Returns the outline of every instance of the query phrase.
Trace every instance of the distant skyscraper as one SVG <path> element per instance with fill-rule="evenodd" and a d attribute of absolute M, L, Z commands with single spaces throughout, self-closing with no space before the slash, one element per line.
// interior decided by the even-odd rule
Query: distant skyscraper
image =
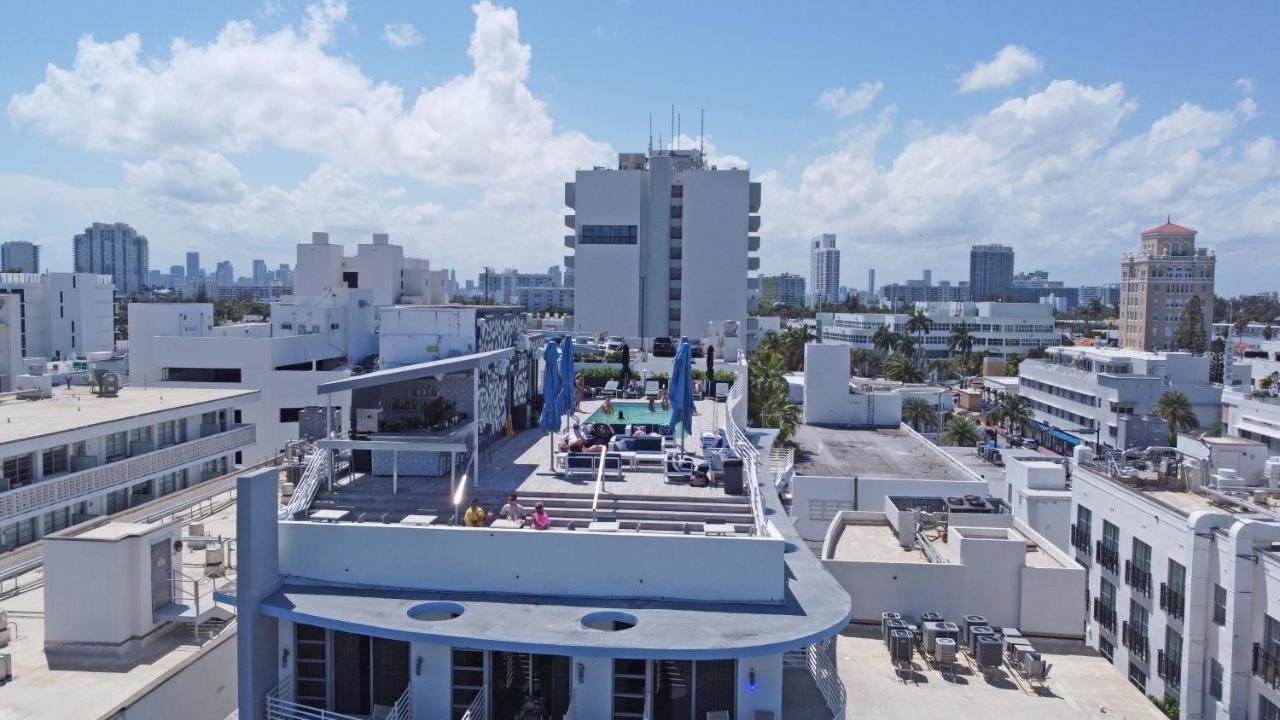
<path fill-rule="evenodd" d="M 233 267 L 231 261 L 219 261 L 216 267 L 214 280 L 216 284 L 223 286 L 230 286 L 234 284 L 235 280 Z"/>
<path fill-rule="evenodd" d="M 810 305 L 816 307 L 820 305 L 838 303 L 844 299 L 839 297 L 840 275 L 840 252 L 836 247 L 836 235 L 827 233 L 814 238 L 810 241 L 811 255 L 809 286 Z"/>
<path fill-rule="evenodd" d="M 999 244 L 972 245 L 970 256 L 969 285 L 973 301 L 982 301 L 1002 298 L 1012 282 L 1014 265 L 1014 251 L 1012 247 Z"/>
<path fill-rule="evenodd" d="M 801 275 L 787 273 L 760 276 L 760 308 L 770 308 L 776 305 L 794 306 L 799 307 L 806 303 L 805 280 Z"/>
<path fill-rule="evenodd" d="M 925 286 L 928 287 L 932 285 L 932 274 L 931 269 L 924 269 L 922 275 L 922 279 Z"/>
<path fill-rule="evenodd" d="M 874 298 L 876 291 L 876 272 L 874 268 L 868 268 L 867 285 L 867 292 L 870 297 Z"/>
<path fill-rule="evenodd" d="M 180 265 L 172 265 L 169 269 L 169 273 L 173 278 L 175 283 L 180 282 L 185 278 L 184 266 Z"/>
<path fill-rule="evenodd" d="M 270 281 L 265 260 L 259 259 L 253 260 L 253 285 L 258 286 L 265 286 L 270 284 Z"/>
<path fill-rule="evenodd" d="M 1196 247 L 1196 230 L 1168 222 L 1141 233 L 1141 248 L 1135 253 L 1126 253 L 1122 261 L 1119 325 L 1121 347 L 1136 350 L 1154 351 L 1170 349 L 1174 334 L 1185 308 L 1192 297 L 1199 297 L 1205 319 L 1206 335 L 1211 329 L 1213 316 L 1216 258 L 1205 249 Z"/>
<path fill-rule="evenodd" d="M 559 265 L 550 266 L 547 273 L 551 278 L 554 286 L 557 287 L 563 286 L 563 278 L 561 269 Z"/>
<path fill-rule="evenodd" d="M 193 279 L 203 275 L 200 265 L 200 256 L 199 252 L 186 252 L 186 277 Z"/>
<path fill-rule="evenodd" d="M 94 223 L 83 232 L 73 238 L 75 272 L 92 273 L 111 276 L 117 292 L 126 293 L 137 292 L 145 286 L 149 267 L 149 255 L 148 240 L 125 223 L 108 224 Z"/>
<path fill-rule="evenodd" d="M 286 263 L 283 263 L 278 266 L 276 273 L 276 279 L 282 287 L 293 287 L 293 271 L 290 265 Z"/>
<path fill-rule="evenodd" d="M 0 270 L 7 272 L 11 271 L 29 273 L 40 273 L 40 268 L 39 260 L 40 256 L 40 246 L 24 241 L 9 241 L 0 246 Z"/>

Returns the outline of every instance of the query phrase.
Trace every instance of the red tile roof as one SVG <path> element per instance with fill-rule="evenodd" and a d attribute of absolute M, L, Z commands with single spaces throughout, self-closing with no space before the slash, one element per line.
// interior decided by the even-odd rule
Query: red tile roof
<path fill-rule="evenodd" d="M 1148 229 L 1141 234 L 1144 236 L 1154 234 L 1196 234 L 1196 230 L 1168 222 L 1162 225 Z"/>

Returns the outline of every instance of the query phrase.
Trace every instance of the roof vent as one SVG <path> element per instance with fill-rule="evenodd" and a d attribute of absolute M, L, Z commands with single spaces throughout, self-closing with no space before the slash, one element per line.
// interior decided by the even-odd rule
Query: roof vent
<path fill-rule="evenodd" d="M 312 243 L 318 245 L 325 245 L 329 244 L 329 234 L 326 232 L 312 232 Z"/>
<path fill-rule="evenodd" d="M 389 234 L 385 233 L 372 233 L 372 242 L 376 245 L 389 245 Z"/>

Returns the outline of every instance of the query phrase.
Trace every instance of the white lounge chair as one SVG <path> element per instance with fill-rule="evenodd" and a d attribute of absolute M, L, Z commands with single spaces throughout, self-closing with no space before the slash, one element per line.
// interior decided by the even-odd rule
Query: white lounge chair
<path fill-rule="evenodd" d="M 659 393 L 659 384 L 657 380 L 648 380 L 645 384 L 645 397 L 657 397 Z"/>
<path fill-rule="evenodd" d="M 605 397 L 616 398 L 619 393 L 619 381 L 615 379 L 612 379 L 607 381 L 601 392 Z"/>

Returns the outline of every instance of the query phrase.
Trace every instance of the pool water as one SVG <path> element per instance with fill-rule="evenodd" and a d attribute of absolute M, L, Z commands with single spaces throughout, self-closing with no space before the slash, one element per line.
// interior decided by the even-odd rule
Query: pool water
<path fill-rule="evenodd" d="M 663 411 L 660 404 L 655 403 L 655 408 L 653 412 L 649 412 L 647 402 L 614 402 L 614 411 L 611 415 L 607 415 L 599 408 L 584 421 L 585 424 L 604 423 L 649 424 L 667 424 L 671 416 L 670 410 Z M 617 418 L 620 410 L 623 416 L 621 420 Z"/>

